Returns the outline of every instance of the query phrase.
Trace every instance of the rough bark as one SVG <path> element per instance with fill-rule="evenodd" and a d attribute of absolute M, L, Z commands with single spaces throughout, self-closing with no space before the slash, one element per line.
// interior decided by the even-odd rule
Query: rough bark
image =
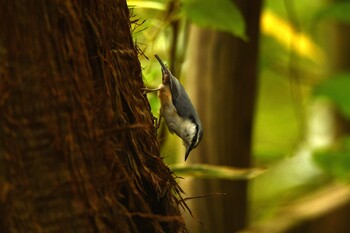
<path fill-rule="evenodd" d="M 88 1 L 58 0 L 49 1 L 43 0 L 30 1 L 16 0 L 10 1 L 0 0 L 0 204 L 0 232 L 185 232 L 186 230 L 180 215 L 178 195 L 180 191 L 170 171 L 159 156 L 159 149 L 148 102 L 139 89 L 143 87 L 140 65 L 137 58 L 137 50 L 131 38 L 129 13 L 125 0 Z"/>
<path fill-rule="evenodd" d="M 190 61 L 187 76 L 191 86 L 195 86 L 196 93 L 191 92 L 202 120 L 204 131 L 204 137 L 200 146 L 193 152 L 191 161 L 238 167 L 249 167 L 251 162 L 252 129 L 255 103 L 258 69 L 257 65 L 259 24 L 261 1 L 236 1 L 244 16 L 247 26 L 249 41 L 245 42 L 238 38 L 226 33 L 210 30 L 204 30 L 193 26 L 191 29 L 188 56 Z M 234 232 L 245 226 L 247 215 L 247 182 L 195 180 L 188 186 L 195 191 L 194 195 L 206 193 L 221 192 L 228 195 L 211 197 L 200 200 L 194 200 L 194 211 L 208 228 L 210 232 Z"/>

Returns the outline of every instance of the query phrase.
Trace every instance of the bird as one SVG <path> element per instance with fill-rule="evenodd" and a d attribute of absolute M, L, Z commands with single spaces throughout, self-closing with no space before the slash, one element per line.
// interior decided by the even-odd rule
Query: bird
<path fill-rule="evenodd" d="M 145 93 L 157 91 L 160 102 L 160 116 L 157 125 L 157 129 L 160 125 L 161 120 L 163 117 L 170 132 L 171 133 L 176 135 L 181 138 L 186 149 L 185 156 L 185 161 L 186 161 L 191 151 L 198 146 L 203 136 L 203 132 L 202 125 L 197 112 L 190 98 L 184 88 L 176 77 L 175 78 L 156 53 L 155 57 L 161 65 L 162 75 L 162 83 L 157 89 L 144 89 Z"/>

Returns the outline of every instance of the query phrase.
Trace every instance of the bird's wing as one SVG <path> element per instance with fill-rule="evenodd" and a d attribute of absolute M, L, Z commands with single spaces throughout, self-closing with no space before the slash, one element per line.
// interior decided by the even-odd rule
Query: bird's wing
<path fill-rule="evenodd" d="M 183 88 L 178 80 L 169 72 L 170 73 L 168 73 L 170 77 L 169 76 L 170 80 L 170 88 L 172 93 L 173 101 L 175 100 L 176 101 L 181 95 L 183 91 L 182 90 Z"/>

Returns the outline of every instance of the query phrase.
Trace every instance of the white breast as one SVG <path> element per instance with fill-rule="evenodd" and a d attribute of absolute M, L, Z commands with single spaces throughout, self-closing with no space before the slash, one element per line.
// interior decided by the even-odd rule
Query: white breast
<path fill-rule="evenodd" d="M 161 113 L 167 125 L 170 132 L 175 134 L 182 138 L 185 145 L 188 146 L 190 145 L 191 141 L 195 134 L 196 128 L 194 124 L 189 120 L 184 120 L 178 116 L 178 115 L 173 104 L 170 105 L 162 106 L 161 109 Z"/>
<path fill-rule="evenodd" d="M 175 107 L 172 102 L 171 95 L 170 91 L 167 86 L 161 85 L 160 87 L 159 96 L 158 96 L 161 102 L 161 105 L 160 112 L 166 123 L 170 132 L 174 133 L 182 139 L 186 147 L 190 145 L 191 141 L 194 136 L 196 132 L 196 126 L 188 119 L 182 119 L 178 114 Z"/>

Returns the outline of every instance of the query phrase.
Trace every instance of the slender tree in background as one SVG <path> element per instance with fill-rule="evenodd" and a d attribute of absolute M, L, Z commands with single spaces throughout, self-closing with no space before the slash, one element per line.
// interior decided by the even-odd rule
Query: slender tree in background
<path fill-rule="evenodd" d="M 251 153 L 252 131 L 256 93 L 258 68 L 257 64 L 258 56 L 259 19 L 262 1 L 250 0 L 235 1 L 239 7 L 245 19 L 247 27 L 247 34 L 250 39 L 246 42 L 227 33 L 209 30 L 205 30 L 192 26 L 190 34 L 188 58 L 190 60 L 186 74 L 190 83 L 196 93 L 191 93 L 195 98 L 194 102 L 198 109 L 203 123 L 204 135 L 202 143 L 192 154 L 192 161 L 203 162 L 212 164 L 239 167 L 249 167 L 251 162 Z M 206 180 L 202 181 L 197 179 L 189 185 L 194 191 L 194 195 L 217 192 L 222 192 L 228 194 L 223 196 L 214 196 L 201 199 L 193 200 L 194 211 L 209 229 L 208 232 L 235 232 L 245 226 L 247 215 L 247 182 L 243 181 L 237 182 L 229 181 Z"/>
<path fill-rule="evenodd" d="M 60 0 L 46 1 L 0 0 L 0 212 L 0 232 L 186 232 L 178 207 L 179 203 L 178 196 L 180 190 L 170 172 L 159 156 L 159 149 L 148 102 L 139 89 L 143 87 L 140 65 L 137 58 L 137 50 L 131 38 L 129 13 L 125 0 L 85 1 Z"/>
<path fill-rule="evenodd" d="M 350 26 L 341 22 L 336 22 L 333 28 L 334 31 L 332 33 L 333 39 L 332 43 L 330 47 L 331 51 L 330 50 L 331 60 L 330 58 L 331 64 L 331 71 L 336 74 L 342 72 L 350 72 L 350 46 L 349 42 L 350 36 Z M 337 136 L 340 137 L 350 133 L 350 121 L 342 116 L 339 112 L 335 112 L 335 116 L 337 124 Z M 335 3 L 344 2 L 339 0 L 334 0 Z"/>

